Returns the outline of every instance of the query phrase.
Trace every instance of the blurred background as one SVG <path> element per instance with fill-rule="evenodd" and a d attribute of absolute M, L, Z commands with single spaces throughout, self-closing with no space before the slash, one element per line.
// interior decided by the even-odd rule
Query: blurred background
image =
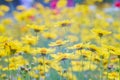
<path fill-rule="evenodd" d="M 57 0 L 13 0 L 12 3 L 12 4 L 15 8 L 17 5 L 23 5 L 27 8 L 31 7 L 34 3 L 39 2 L 45 6 L 51 7 L 50 6 L 50 4 L 54 1 L 59 1 Z M 79 4 L 83 3 L 85 0 L 68 0 L 68 2 L 72 7 L 73 5 L 78 3 Z M 103 0 L 102 4 L 105 3 L 113 4 L 115 1 L 119 1 L 117 0 Z M 10 4 L 4 0 L 0 0 L 0 5 L 3 4 L 10 6 Z"/>
<path fill-rule="evenodd" d="M 37 3 L 39 3 L 46 7 L 48 7 L 52 9 L 55 9 L 58 1 L 60 0 L 0 0 L 0 5 L 5 5 L 9 7 L 11 9 L 8 11 L 8 15 L 11 15 L 9 13 L 14 11 L 15 9 L 16 11 L 16 7 L 20 5 L 24 6 L 27 10 L 28 9 L 32 7 L 35 7 Z M 98 2 L 95 0 L 67 0 L 67 7 L 73 7 L 77 4 L 81 4 L 85 3 L 85 5 L 87 1 L 89 5 L 90 4 L 95 7 L 97 7 L 101 9 L 103 9 L 108 12 L 117 11 L 119 11 L 120 5 L 120 0 L 98 0 Z M 94 5 L 90 3 L 93 1 L 97 2 L 94 4 Z"/>

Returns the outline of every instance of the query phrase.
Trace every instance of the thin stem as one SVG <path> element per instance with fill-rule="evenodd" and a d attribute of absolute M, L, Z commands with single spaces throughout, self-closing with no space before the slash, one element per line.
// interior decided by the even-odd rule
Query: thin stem
<path fill-rule="evenodd" d="M 103 67 L 104 69 L 102 60 L 101 58 L 100 63 L 100 80 L 104 79 L 103 78 Z M 100 47 L 102 47 L 102 37 L 100 37 Z"/>
<path fill-rule="evenodd" d="M 119 80 L 120 80 L 120 56 L 119 59 L 119 65 L 118 63 L 119 67 Z"/>
<path fill-rule="evenodd" d="M 8 80 L 10 77 L 10 71 L 9 64 L 10 60 L 9 59 L 9 55 L 7 51 L 7 57 L 8 65 L 7 63 L 8 69 Z"/>
<path fill-rule="evenodd" d="M 83 65 L 79 67 L 81 67 L 82 76 L 82 80 L 84 80 L 84 71 L 83 67 L 84 63 L 83 60 L 83 56 L 81 50 L 79 50 L 80 51 L 81 59 L 81 63 L 82 61 L 81 65 Z M 80 77 L 80 74 L 79 75 Z"/>
<path fill-rule="evenodd" d="M 103 64 L 102 66 L 103 63 L 101 58 L 100 67 L 100 80 L 103 80 L 103 76 L 102 78 L 103 74 Z"/>
<path fill-rule="evenodd" d="M 108 67 L 110 62 L 111 52 L 108 59 L 108 61 L 107 72 L 107 80 L 109 80 L 108 77 L 109 70 Z"/>
<path fill-rule="evenodd" d="M 45 74 L 45 57 L 43 55 L 43 60 L 44 72 L 44 76 Z M 45 78 L 44 80 L 46 80 L 46 75 Z"/>

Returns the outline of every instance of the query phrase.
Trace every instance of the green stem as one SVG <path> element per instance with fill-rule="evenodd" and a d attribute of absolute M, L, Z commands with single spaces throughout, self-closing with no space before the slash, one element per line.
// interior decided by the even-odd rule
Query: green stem
<path fill-rule="evenodd" d="M 10 71 L 9 64 L 10 60 L 9 59 L 9 55 L 7 51 L 7 55 L 8 65 L 7 63 L 8 69 L 8 80 L 10 77 Z"/>
<path fill-rule="evenodd" d="M 119 59 L 119 65 L 118 63 L 119 67 L 119 80 L 120 80 L 120 56 Z"/>
<path fill-rule="evenodd" d="M 45 57 L 43 55 L 43 60 L 44 72 L 44 76 L 45 74 Z M 45 78 L 44 80 L 46 80 L 46 75 Z"/>
<path fill-rule="evenodd" d="M 109 70 L 108 67 L 110 62 L 111 52 L 108 59 L 108 61 L 107 72 L 107 80 L 109 80 L 108 77 Z"/>
<path fill-rule="evenodd" d="M 103 80 L 103 76 L 102 78 L 103 74 L 103 64 L 102 66 L 103 63 L 101 59 L 100 66 L 100 80 Z"/>

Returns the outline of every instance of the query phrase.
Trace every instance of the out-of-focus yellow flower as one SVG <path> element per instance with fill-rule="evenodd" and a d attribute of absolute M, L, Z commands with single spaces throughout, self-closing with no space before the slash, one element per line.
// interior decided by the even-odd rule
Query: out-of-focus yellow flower
<path fill-rule="evenodd" d="M 82 61 L 72 61 L 71 63 L 73 67 L 73 71 L 78 72 L 76 71 L 89 70 L 90 69 L 89 64 L 91 66 L 91 70 L 94 70 L 98 67 L 96 65 L 89 63 L 91 62 L 86 61 L 80 62 Z"/>
<path fill-rule="evenodd" d="M 63 60 L 70 59 L 71 58 L 69 53 L 59 53 L 57 54 L 51 54 L 51 58 L 52 56 L 57 62 L 58 60 L 58 62 Z"/>
<path fill-rule="evenodd" d="M 22 11 L 26 10 L 26 8 L 24 6 L 20 5 L 16 7 L 18 11 L 19 10 Z"/>
<path fill-rule="evenodd" d="M 25 26 L 21 26 L 20 28 L 21 32 L 25 33 L 29 31 L 29 28 Z"/>
<path fill-rule="evenodd" d="M 113 79 L 118 80 L 119 78 L 119 73 L 116 72 L 112 72 L 108 74 L 108 78 L 111 80 Z"/>
<path fill-rule="evenodd" d="M 119 21 L 115 21 L 111 24 L 115 27 L 119 27 L 120 24 Z"/>
<path fill-rule="evenodd" d="M 0 58 L 1 58 L 8 55 L 7 54 L 7 53 L 4 49 L 0 49 Z"/>
<path fill-rule="evenodd" d="M 78 44 L 76 44 L 71 47 L 68 47 L 68 49 L 71 49 L 80 50 L 84 48 L 84 44 L 82 43 Z"/>
<path fill-rule="evenodd" d="M 7 2 L 12 2 L 14 0 L 4 0 Z"/>
<path fill-rule="evenodd" d="M 41 48 L 39 48 L 37 49 L 37 53 L 38 53 L 44 56 L 45 55 L 49 54 L 55 51 L 54 50 L 54 49 Z"/>
<path fill-rule="evenodd" d="M 27 25 L 28 27 L 32 29 L 36 32 L 42 32 L 47 29 L 43 24 L 43 26 L 33 25 Z"/>
<path fill-rule="evenodd" d="M 21 42 L 17 40 L 13 40 L 13 41 L 8 42 L 6 46 L 8 46 L 10 51 L 10 53 L 11 55 L 17 53 L 17 52 L 21 52 L 22 50 L 22 43 Z"/>
<path fill-rule="evenodd" d="M 19 75 L 17 80 L 22 80 L 22 79 Z"/>
<path fill-rule="evenodd" d="M 66 7 L 67 3 L 67 0 L 59 0 L 57 3 L 57 7 L 60 8 Z"/>
<path fill-rule="evenodd" d="M 0 11 L 0 17 L 4 16 L 4 12 Z"/>
<path fill-rule="evenodd" d="M 9 7 L 5 5 L 1 5 L 0 8 L 0 10 L 4 12 L 8 12 L 9 11 Z"/>
<path fill-rule="evenodd" d="M 45 3 L 49 3 L 51 1 L 49 0 L 44 0 Z"/>
<path fill-rule="evenodd" d="M 96 2 L 102 2 L 104 0 L 94 0 L 88 1 L 90 0 L 85 0 L 87 4 L 94 4 Z"/>
<path fill-rule="evenodd" d="M 114 35 L 117 40 L 120 40 L 120 34 L 116 34 Z"/>
<path fill-rule="evenodd" d="M 56 26 L 61 27 L 69 27 L 71 25 L 71 21 L 69 20 L 62 20 L 64 21 L 59 21 L 56 25 Z"/>
<path fill-rule="evenodd" d="M 0 33 L 4 33 L 6 30 L 5 26 L 1 24 L 0 25 Z"/>
<path fill-rule="evenodd" d="M 64 40 L 66 41 L 60 40 L 55 41 L 57 42 L 52 42 L 48 45 L 51 46 L 61 46 L 67 43 L 69 41 Z"/>
<path fill-rule="evenodd" d="M 13 19 L 7 18 L 3 20 L 2 19 L 2 24 L 7 25 L 11 25 L 13 21 L 11 20 Z"/>
<path fill-rule="evenodd" d="M 43 33 L 43 36 L 47 39 L 54 39 L 58 36 L 54 33 L 50 32 L 47 32 Z"/>
<path fill-rule="evenodd" d="M 93 29 L 92 32 L 94 32 L 98 37 L 102 37 L 102 36 L 111 34 L 111 32 L 106 30 L 100 29 Z"/>
<path fill-rule="evenodd" d="M 28 35 L 24 35 L 26 36 L 22 37 L 23 44 L 24 43 L 31 45 L 35 45 L 37 43 L 38 39 L 39 38 L 30 34 Z"/>
<path fill-rule="evenodd" d="M 2 74 L 1 77 L 4 78 L 8 75 L 5 74 Z"/>
<path fill-rule="evenodd" d="M 89 46 L 88 44 L 88 49 L 93 52 L 98 52 L 99 51 L 99 47 L 95 46 L 97 45 L 90 44 Z"/>
<path fill-rule="evenodd" d="M 9 60 L 9 61 L 6 59 L 5 61 L 10 63 L 9 64 L 9 66 L 4 68 L 2 69 L 4 70 L 15 70 L 21 67 L 22 66 L 27 65 L 28 64 L 27 60 L 26 60 L 21 56 L 17 56 L 15 57 L 11 57 Z M 9 67 L 9 68 L 8 69 L 8 67 Z"/>

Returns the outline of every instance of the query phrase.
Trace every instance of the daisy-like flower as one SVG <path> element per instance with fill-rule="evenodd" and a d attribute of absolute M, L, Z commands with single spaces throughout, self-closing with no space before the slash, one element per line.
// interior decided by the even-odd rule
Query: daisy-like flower
<path fill-rule="evenodd" d="M 47 29 L 45 26 L 40 26 L 33 24 L 31 25 L 27 25 L 28 27 L 32 29 L 36 32 L 42 32 Z"/>
<path fill-rule="evenodd" d="M 60 39 L 54 42 L 52 42 L 48 45 L 50 46 L 54 46 L 53 47 L 57 46 L 61 46 L 67 43 L 69 41 L 65 40 L 64 41 Z"/>
<path fill-rule="evenodd" d="M 107 48 L 110 53 L 111 54 L 119 57 L 117 58 L 120 58 L 120 51 L 118 47 L 112 46 L 107 46 Z"/>
<path fill-rule="evenodd" d="M 111 32 L 106 30 L 100 29 L 92 29 L 92 33 L 93 31 L 97 36 L 102 37 L 105 35 L 107 35 L 111 34 Z"/>
<path fill-rule="evenodd" d="M 51 58 L 52 57 L 57 61 L 59 61 L 57 62 L 64 60 L 72 58 L 70 57 L 70 53 L 59 53 L 57 54 L 51 54 Z"/>
<path fill-rule="evenodd" d="M 83 49 L 85 45 L 82 43 L 78 43 L 80 44 L 76 44 L 71 47 L 68 47 L 68 49 L 72 49 L 79 50 Z"/>
<path fill-rule="evenodd" d="M 43 37 L 45 37 L 47 39 L 54 39 L 58 36 L 54 33 L 48 32 L 44 32 L 46 33 L 43 33 Z"/>
<path fill-rule="evenodd" d="M 23 43 L 31 45 L 35 45 L 37 43 L 38 37 L 34 36 L 30 34 L 26 35 L 25 36 L 21 38 L 23 42 Z"/>
<path fill-rule="evenodd" d="M 110 72 L 108 75 L 108 77 L 110 80 L 115 79 L 116 80 L 120 80 L 118 79 L 119 77 L 119 73 L 115 72 Z"/>
<path fill-rule="evenodd" d="M 8 51 L 9 54 L 14 54 L 18 52 L 21 52 L 22 50 L 22 43 L 21 42 L 17 40 L 15 40 L 5 43 L 4 47 L 6 51 Z"/>
<path fill-rule="evenodd" d="M 44 48 L 38 48 L 37 51 L 37 53 L 43 55 L 44 56 L 53 52 L 54 52 L 54 49 Z"/>
<path fill-rule="evenodd" d="M 88 46 L 88 50 L 89 50 L 93 52 L 98 52 L 99 50 L 99 48 L 95 45 L 92 44 Z"/>
<path fill-rule="evenodd" d="M 66 27 L 71 26 L 71 21 L 69 20 L 65 20 L 57 22 L 56 26 L 59 27 Z"/>

